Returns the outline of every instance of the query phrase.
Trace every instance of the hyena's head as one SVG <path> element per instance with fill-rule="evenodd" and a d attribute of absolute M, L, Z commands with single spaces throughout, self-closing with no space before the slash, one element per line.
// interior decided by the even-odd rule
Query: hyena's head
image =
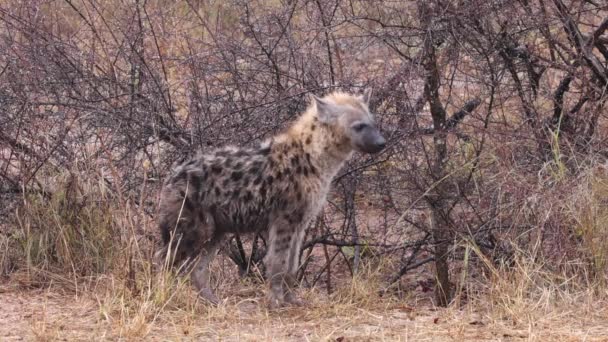
<path fill-rule="evenodd" d="M 386 145 L 386 141 L 376 126 L 374 121 L 374 117 L 370 112 L 368 107 L 371 94 L 371 90 L 367 89 L 363 95 L 358 96 L 342 93 L 336 93 L 330 94 L 322 98 L 316 96 L 312 96 L 316 105 L 316 114 L 319 121 L 323 124 L 329 127 L 336 142 L 342 145 L 350 146 L 350 149 L 366 153 L 377 153 L 384 149 Z"/>

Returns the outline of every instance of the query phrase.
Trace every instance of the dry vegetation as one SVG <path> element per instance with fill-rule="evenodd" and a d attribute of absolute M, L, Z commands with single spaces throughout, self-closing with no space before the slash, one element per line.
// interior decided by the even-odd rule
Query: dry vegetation
<path fill-rule="evenodd" d="M 601 0 L 565 0 L 367 1 L 343 0 L 225 1 L 107 0 L 24 1 L 0 0 L 0 308 L 0 339 L 53 340 L 351 340 L 608 340 L 608 172 L 607 168 L 608 6 Z M 231 237 L 213 266 L 217 291 L 225 301 L 214 309 L 198 301 L 187 279 L 151 262 L 158 240 L 155 218 L 159 185 L 172 162 L 197 149 L 229 143 L 250 144 L 279 130 L 306 106 L 308 93 L 321 94 L 336 88 L 357 92 L 366 87 L 374 88 L 373 108 L 391 146 L 377 157 L 358 156 L 339 174 L 325 212 L 309 230 L 302 253 L 301 290 L 310 305 L 271 313 L 264 305 L 263 268 L 264 242 L 256 237 Z"/>

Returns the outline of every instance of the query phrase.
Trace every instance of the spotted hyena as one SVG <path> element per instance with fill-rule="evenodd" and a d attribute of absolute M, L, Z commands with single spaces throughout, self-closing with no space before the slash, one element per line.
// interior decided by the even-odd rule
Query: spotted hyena
<path fill-rule="evenodd" d="M 198 259 L 197 264 L 193 266 L 192 280 L 202 298 L 214 303 L 219 301 L 210 288 L 209 277 L 209 265 L 226 233 L 266 233 L 270 241 L 265 261 L 270 287 L 269 295 L 270 305 L 274 307 L 288 303 L 295 304 L 299 303 L 292 291 L 299 262 L 298 258 L 305 230 L 324 204 L 332 179 L 354 152 L 377 153 L 385 147 L 385 140 L 374 124 L 374 118 L 368 108 L 370 90 L 359 96 L 338 92 L 320 98 L 313 95 L 310 106 L 286 131 L 269 139 L 256 148 L 249 148 L 229 146 L 201 153 L 179 164 L 164 184 L 161 195 L 159 224 L 164 244 L 164 255 L 168 250 L 176 262 Z"/>

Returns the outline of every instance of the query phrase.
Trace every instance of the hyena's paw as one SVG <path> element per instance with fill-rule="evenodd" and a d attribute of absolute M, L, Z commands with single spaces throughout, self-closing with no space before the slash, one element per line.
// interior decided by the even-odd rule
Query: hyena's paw
<path fill-rule="evenodd" d="M 290 304 L 288 305 L 298 307 L 307 306 L 308 302 L 298 297 L 292 292 L 290 291 L 285 294 L 285 303 Z"/>
<path fill-rule="evenodd" d="M 269 310 L 274 310 L 279 309 L 285 306 L 286 302 L 284 296 L 275 294 L 271 292 L 267 297 L 268 305 Z"/>
<path fill-rule="evenodd" d="M 199 298 L 200 298 L 204 301 L 212 305 L 216 306 L 218 305 L 220 301 L 218 297 L 209 289 L 201 289 L 198 293 Z"/>
<path fill-rule="evenodd" d="M 305 306 L 308 304 L 306 301 L 299 298 L 292 292 L 288 292 L 283 295 L 275 295 L 271 293 L 268 297 L 268 305 L 271 310 L 287 307 L 300 307 Z"/>

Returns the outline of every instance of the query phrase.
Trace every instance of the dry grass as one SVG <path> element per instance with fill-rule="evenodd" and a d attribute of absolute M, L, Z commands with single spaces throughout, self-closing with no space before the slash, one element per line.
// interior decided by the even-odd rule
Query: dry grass
<path fill-rule="evenodd" d="M 0 261 L 3 265 L 16 258 L 18 267 L 0 289 L 0 299 L 3 309 L 0 315 L 0 340 L 143 340 L 380 340 L 474 340 L 597 341 L 608 340 L 608 291 L 604 284 L 603 264 L 591 263 L 592 267 L 572 265 L 561 270 L 549 269 L 542 261 L 542 251 L 533 244 L 530 250 L 516 250 L 513 267 L 498 267 L 484 256 L 474 244 L 463 242 L 464 260 L 454 270 L 453 279 L 457 281 L 456 299 L 450 308 L 434 308 L 429 291 L 410 285 L 432 276 L 432 269 L 422 268 L 406 277 L 401 284 L 409 284 L 409 290 L 381 295 L 387 276 L 395 267 L 390 259 L 374 257 L 363 259 L 360 272 L 352 279 L 345 275 L 333 284 L 334 291 L 329 295 L 322 285 L 299 290 L 309 305 L 303 308 L 289 308 L 278 311 L 267 311 L 264 286 L 258 281 L 237 278 L 233 265 L 223 255 L 214 262 L 215 286 L 223 302 L 217 307 L 210 307 L 198 301 L 187 279 L 164 269 L 155 270 L 151 261 L 154 247 L 146 237 L 154 228 L 153 222 L 122 196 L 112 196 L 97 183 L 71 178 L 65 184 L 78 185 L 70 190 L 54 192 L 54 197 L 44 202 L 30 197 L 17 216 L 16 231 L 0 242 Z M 575 226 L 589 260 L 604 260 L 606 214 L 600 203 L 607 190 L 602 172 L 595 171 L 578 181 L 578 186 L 556 211 Z"/>
<path fill-rule="evenodd" d="M 489 292 L 471 299 L 468 303 L 444 309 L 437 309 L 428 304 L 428 298 L 422 294 L 414 294 L 406 301 L 378 297 L 378 284 L 364 279 L 354 280 L 352 285 L 339 288 L 335 294 L 328 296 L 315 289 L 303 290 L 303 295 L 310 302 L 306 308 L 290 308 L 270 313 L 263 304 L 263 288 L 250 284 L 234 284 L 223 292 L 226 299 L 218 308 L 211 308 L 199 303 L 190 288 L 179 286 L 172 288 L 172 298 L 164 301 L 149 295 L 129 296 L 121 289 L 115 289 L 111 278 L 100 281 L 111 286 L 100 286 L 77 293 L 63 293 L 57 289 L 27 290 L 5 287 L 0 290 L 0 301 L 4 304 L 1 318 L 0 339 L 9 340 L 19 337 L 38 340 L 239 340 L 248 341 L 271 340 L 372 340 L 377 341 L 476 340 L 591 341 L 607 340 L 608 310 L 605 301 L 596 301 L 597 295 L 587 292 L 567 292 L 560 289 L 522 286 L 521 279 L 501 278 L 495 284 L 507 291 Z"/>
<path fill-rule="evenodd" d="M 322 288 L 300 289 L 301 294 L 309 304 L 303 308 L 288 308 L 277 311 L 267 311 L 264 298 L 265 287 L 257 282 L 222 278 L 216 281 L 223 302 L 217 307 L 210 307 L 198 301 L 187 281 L 168 272 L 138 273 L 137 285 L 129 287 L 125 279 L 110 274 L 79 281 L 80 287 L 69 286 L 70 282 L 56 281 L 42 289 L 27 289 L 23 287 L 32 276 L 19 271 L 13 274 L 10 282 L 0 288 L 0 300 L 3 304 L 3 312 L 0 316 L 0 340 L 24 339 L 30 340 L 214 340 L 257 341 L 261 340 L 332 341 L 362 340 L 379 341 L 458 341 L 483 340 L 492 341 L 515 340 L 548 341 L 603 341 L 608 339 L 608 292 L 598 293 L 597 287 L 584 287 L 578 282 L 548 272 L 532 258 L 518 252 L 514 268 L 508 269 L 495 268 L 488 262 L 485 268 L 486 274 L 467 280 L 453 305 L 446 309 L 433 307 L 429 292 L 413 289 L 403 299 L 389 294 L 382 295 L 384 266 L 375 262 L 366 263 L 355 279 L 343 281 L 330 296 Z M 421 270 L 416 274 L 410 274 L 406 282 L 431 271 Z M 219 259 L 214 266 L 217 270 L 227 261 Z M 481 257 L 471 248 L 470 258 Z"/>

